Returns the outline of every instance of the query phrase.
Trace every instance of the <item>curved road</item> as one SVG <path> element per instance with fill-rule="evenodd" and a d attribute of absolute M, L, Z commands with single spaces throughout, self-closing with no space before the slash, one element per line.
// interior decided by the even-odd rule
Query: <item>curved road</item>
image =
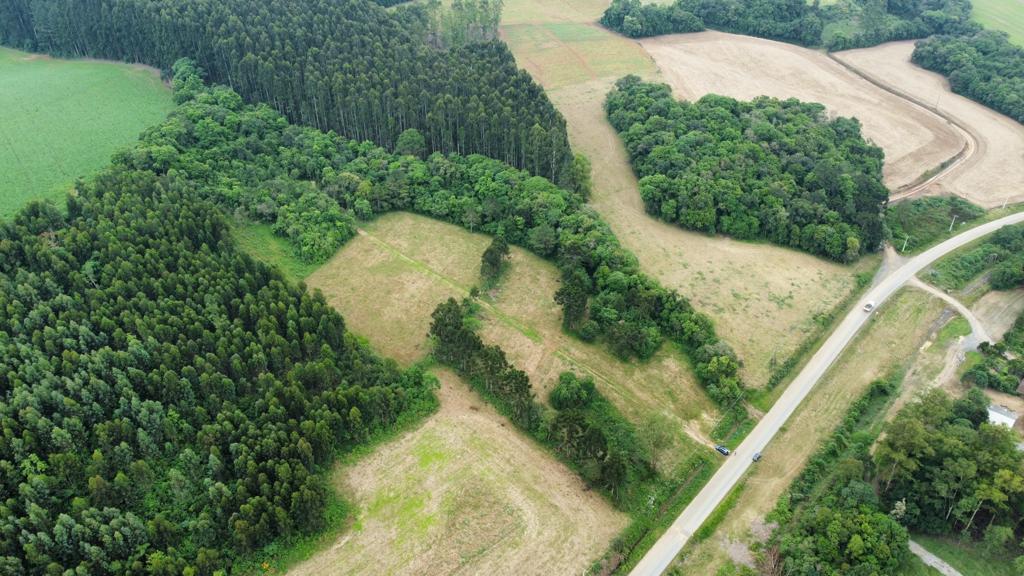
<path fill-rule="evenodd" d="M 895 190 L 890 194 L 889 203 L 893 203 L 910 198 L 929 188 L 935 182 L 947 176 L 967 163 L 979 150 L 979 140 L 972 127 L 966 125 L 956 118 L 885 81 L 829 52 L 825 55 L 830 59 L 871 84 L 900 98 L 919 108 L 940 118 L 956 129 L 964 138 L 965 143 L 963 148 L 956 154 L 944 162 L 945 166 L 923 181 L 907 184 Z"/>
<path fill-rule="evenodd" d="M 919 272 L 941 257 L 969 243 L 1008 225 L 1024 222 L 1024 212 L 1004 217 L 968 230 L 924 252 L 885 274 L 848 314 L 736 450 L 736 454 L 728 458 L 711 479 L 631 572 L 632 576 L 658 576 L 666 569 L 689 539 L 738 482 L 751 464 L 751 455 L 763 449 L 785 423 L 819 380 L 871 317 L 861 309 L 866 302 L 872 301 L 879 305 L 883 303 Z"/>

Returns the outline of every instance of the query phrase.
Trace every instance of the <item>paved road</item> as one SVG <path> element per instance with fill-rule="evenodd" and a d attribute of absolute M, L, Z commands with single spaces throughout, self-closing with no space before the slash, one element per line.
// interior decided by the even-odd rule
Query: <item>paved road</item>
<path fill-rule="evenodd" d="M 1024 213 L 1017 213 L 966 231 L 908 260 L 902 265 L 887 272 L 853 308 L 737 449 L 725 462 L 702 490 L 631 572 L 632 576 L 658 576 L 666 569 L 692 535 L 738 482 L 751 464 L 751 456 L 764 448 L 789 418 L 818 381 L 872 316 L 861 309 L 870 300 L 880 305 L 931 263 L 952 251 L 1008 225 L 1024 222 Z"/>
<path fill-rule="evenodd" d="M 909 546 L 910 551 L 921 559 L 923 563 L 935 569 L 944 576 L 962 576 L 962 574 L 940 558 L 936 556 L 915 542 L 911 540 Z"/>

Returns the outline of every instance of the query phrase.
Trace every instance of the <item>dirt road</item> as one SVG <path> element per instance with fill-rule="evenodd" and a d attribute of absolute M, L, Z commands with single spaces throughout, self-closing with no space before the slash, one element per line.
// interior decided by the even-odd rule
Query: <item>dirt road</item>
<path fill-rule="evenodd" d="M 1003 204 L 1024 201 L 1024 126 L 974 101 L 951 92 L 947 80 L 940 75 L 923 69 L 910 62 L 914 41 L 888 43 L 871 48 L 834 53 L 835 58 L 911 97 L 938 111 L 969 131 L 976 141 L 976 151 L 950 174 L 928 186 L 927 194 L 949 193 L 958 195 L 989 208 Z"/>
<path fill-rule="evenodd" d="M 690 504 L 631 572 L 635 576 L 657 576 L 665 570 L 690 538 L 739 481 L 751 465 L 751 455 L 762 450 L 772 439 L 861 328 L 869 321 L 872 316 L 861 309 L 864 304 L 870 302 L 880 305 L 917 274 L 938 259 L 963 246 L 1008 225 L 1024 222 L 1024 213 L 1017 213 L 966 231 L 922 253 L 876 281 L 875 285 L 850 312 L 788 387 L 779 399 Z"/>

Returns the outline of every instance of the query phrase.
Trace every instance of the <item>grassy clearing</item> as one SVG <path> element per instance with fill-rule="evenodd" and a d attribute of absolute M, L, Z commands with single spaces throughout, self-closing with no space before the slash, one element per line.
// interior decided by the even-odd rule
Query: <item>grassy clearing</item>
<path fill-rule="evenodd" d="M 992 553 L 985 549 L 983 545 L 966 540 L 962 542 L 953 539 L 923 535 L 912 535 L 912 539 L 930 552 L 936 555 L 959 571 L 964 576 L 1015 576 L 1011 558 L 1004 555 Z"/>
<path fill-rule="evenodd" d="M 961 232 L 972 223 L 979 221 L 985 214 L 984 209 L 957 197 L 927 197 L 898 203 L 889 207 L 886 214 L 886 223 L 892 234 L 892 241 L 897 250 L 903 253 L 917 253 L 943 240 Z"/>
<path fill-rule="evenodd" d="M 246 221 L 233 223 L 232 230 L 233 235 L 241 248 L 252 257 L 271 266 L 276 266 L 290 280 L 294 282 L 301 282 L 310 274 L 317 269 L 319 265 L 306 263 L 295 257 L 287 239 L 273 233 L 271 225 Z"/>
<path fill-rule="evenodd" d="M 9 217 L 28 201 L 36 199 L 51 199 L 59 203 L 76 178 L 90 174 L 108 163 L 112 152 L 133 143 L 144 129 L 162 120 L 173 107 L 170 91 L 161 81 L 154 70 L 140 66 L 104 62 L 59 60 L 0 47 L 0 191 L 0 218 Z"/>
<path fill-rule="evenodd" d="M 1024 47 L 1024 4 L 1019 0 L 972 0 L 972 18 L 988 28 L 1004 31 L 1009 35 L 1011 41 Z"/>
<path fill-rule="evenodd" d="M 664 450 L 661 468 L 668 471 L 697 450 L 706 450 L 710 440 L 705 436 L 717 420 L 717 411 L 696 382 L 682 355 L 668 344 L 647 362 L 621 362 L 599 344 L 586 344 L 562 333 L 560 310 L 552 298 L 560 282 L 556 267 L 521 249 L 513 248 L 509 267 L 497 287 L 482 295 L 481 335 L 486 342 L 500 343 L 514 364 L 527 372 L 540 400 L 545 401 L 559 374 L 567 369 L 593 376 L 600 390 L 638 427 L 660 414 L 673 426 L 672 445 Z M 343 313 L 351 330 L 367 338 L 372 347 L 387 356 L 408 364 L 422 358 L 430 351 L 426 337 L 432 312 L 438 303 L 449 297 L 463 298 L 479 280 L 479 259 L 491 238 L 406 212 L 386 215 L 366 226 L 363 233 L 345 246 L 334 258 L 306 279 L 309 286 L 322 291 L 329 302 Z"/>
<path fill-rule="evenodd" d="M 906 367 L 928 335 L 938 329 L 937 320 L 941 317 L 944 306 L 942 302 L 921 291 L 906 288 L 879 309 L 878 313 L 818 384 L 780 433 L 764 450 L 764 457 L 747 475 L 744 489 L 734 505 L 721 521 L 714 534 L 690 550 L 680 565 L 684 574 L 712 574 L 729 559 L 726 541 L 752 542 L 756 534 L 763 531 L 763 517 L 773 508 L 779 497 L 787 488 L 819 445 L 820 440 L 828 435 L 842 419 L 851 405 L 873 381 Z"/>
<path fill-rule="evenodd" d="M 580 573 L 600 554 L 626 522 L 626 517 L 612 509 L 597 493 L 585 490 L 581 480 L 485 404 L 449 371 L 439 371 L 441 410 L 418 428 L 382 446 L 369 455 L 336 467 L 333 483 L 354 508 L 350 529 L 307 561 L 289 571 L 294 575 L 385 573 L 419 574 L 462 573 L 521 574 L 541 564 L 554 573 Z"/>

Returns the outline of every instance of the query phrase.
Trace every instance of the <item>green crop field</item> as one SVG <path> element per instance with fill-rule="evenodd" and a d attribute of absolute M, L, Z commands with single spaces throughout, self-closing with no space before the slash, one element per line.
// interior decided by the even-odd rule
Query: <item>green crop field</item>
<path fill-rule="evenodd" d="M 28 201 L 41 198 L 60 199 L 76 177 L 89 174 L 106 164 L 117 149 L 131 145 L 145 128 L 163 119 L 173 106 L 170 90 L 161 82 L 154 70 L 138 66 L 92 61 L 65 61 L 0 47 L 0 218 L 9 217 Z"/>
<path fill-rule="evenodd" d="M 975 20 L 987 27 L 1008 33 L 1011 41 L 1024 47 L 1024 0 L 972 0 L 973 16 Z"/>

